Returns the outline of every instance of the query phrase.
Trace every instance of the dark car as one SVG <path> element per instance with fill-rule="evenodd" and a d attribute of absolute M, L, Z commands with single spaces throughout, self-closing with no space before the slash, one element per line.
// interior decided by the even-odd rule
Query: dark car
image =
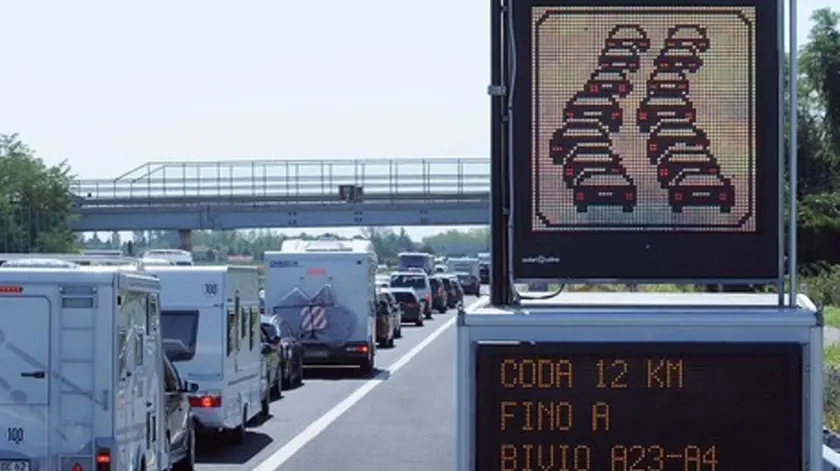
<path fill-rule="evenodd" d="M 706 52 L 709 47 L 709 41 L 706 28 L 696 25 L 676 25 L 668 29 L 665 44 L 666 47 L 690 47 L 699 52 Z"/>
<path fill-rule="evenodd" d="M 664 121 L 679 121 L 692 124 L 696 121 L 695 109 L 692 102 L 686 97 L 668 97 L 648 96 L 641 101 L 637 111 L 637 124 L 641 132 L 647 133 Z"/>
<path fill-rule="evenodd" d="M 449 308 L 455 308 L 463 303 L 464 293 L 456 275 L 448 274 L 442 277 L 442 278 L 447 294 L 447 304 Z"/>
<path fill-rule="evenodd" d="M 651 75 L 647 81 L 647 94 L 650 96 L 658 96 L 662 97 L 666 96 L 679 97 L 685 96 L 689 93 L 690 85 L 688 80 L 682 71 L 655 70 Z"/>
<path fill-rule="evenodd" d="M 684 207 L 717 207 L 721 213 L 729 213 L 734 204 L 735 197 L 734 192 L 734 187 L 731 183 L 730 179 L 723 177 L 719 174 L 706 174 L 699 172 L 684 172 L 676 178 L 669 188 L 669 202 L 673 212 L 680 213 Z"/>
<path fill-rule="evenodd" d="M 619 174 L 625 172 L 621 158 L 609 148 L 597 147 L 592 148 L 584 146 L 578 146 L 569 156 L 566 160 L 563 166 L 563 177 L 566 184 L 571 186 L 581 173 L 587 171 L 593 171 L 605 173 L 612 173 Z"/>
<path fill-rule="evenodd" d="M 650 41 L 644 29 L 639 25 L 629 25 L 615 25 L 608 34 L 606 42 L 606 47 L 629 47 L 634 49 L 636 53 L 642 53 L 647 51 L 650 46 Z"/>
<path fill-rule="evenodd" d="M 280 398 L 283 387 L 283 382 L 282 378 L 286 369 L 285 363 L 281 349 L 270 342 L 270 339 L 276 336 L 276 331 L 270 323 L 266 321 L 261 321 L 261 337 L 264 374 L 269 400 L 273 399 Z M 261 318 L 266 318 L 269 316 L 261 316 Z"/>
<path fill-rule="evenodd" d="M 555 165 L 563 165 L 567 157 L 579 146 L 585 146 L 589 148 L 599 148 L 610 149 L 612 145 L 612 141 L 607 128 L 597 120 L 586 120 L 584 121 L 575 121 L 567 122 L 559 129 L 554 132 L 549 143 L 549 155 Z"/>
<path fill-rule="evenodd" d="M 631 81 L 627 79 L 627 74 L 622 71 L 613 71 L 595 70 L 590 76 L 585 88 L 586 92 L 592 95 L 608 97 L 618 96 L 619 97 L 626 97 L 633 89 Z"/>
<path fill-rule="evenodd" d="M 468 295 L 479 296 L 481 283 L 480 279 L 469 273 L 463 272 L 457 272 L 455 275 L 460 283 L 464 292 L 464 294 Z"/>
<path fill-rule="evenodd" d="M 176 369 L 168 358 L 164 355 L 164 386 L 167 432 L 167 437 L 170 447 L 170 461 L 172 471 L 193 471 L 195 467 L 195 426 L 189 401 L 189 395 L 198 391 L 200 385 L 187 381 L 182 381 Z"/>
<path fill-rule="evenodd" d="M 624 212 L 632 212 L 636 205 L 637 189 L 633 181 L 626 173 L 584 172 L 574 181 L 574 204 L 578 212 L 586 212 L 590 206 L 620 206 Z"/>
<path fill-rule="evenodd" d="M 392 297 L 389 292 L 380 291 L 377 293 L 376 316 L 376 338 L 379 346 L 389 348 L 394 347 L 395 340 L 398 336 L 401 318 L 401 313 L 397 309 L 395 305 L 395 300 L 392 301 Z"/>
<path fill-rule="evenodd" d="M 704 150 L 708 148 L 710 142 L 705 132 L 694 125 L 694 124 L 677 121 L 662 121 L 649 135 L 647 149 L 647 155 L 651 164 L 656 164 L 669 152 L 676 150 Z"/>
<path fill-rule="evenodd" d="M 703 64 L 703 60 L 693 47 L 665 47 L 660 53 L 654 61 L 654 65 L 660 70 L 669 71 L 687 71 L 693 73 L 700 69 Z"/>
<path fill-rule="evenodd" d="M 490 280 L 490 268 L 489 263 L 485 262 L 480 262 L 479 269 L 479 273 L 480 283 L 484 284 L 488 284 Z"/>
<path fill-rule="evenodd" d="M 677 150 L 667 153 L 661 160 L 658 166 L 657 177 L 658 181 L 665 187 L 669 186 L 672 181 L 685 172 L 695 172 L 706 175 L 714 175 L 720 173 L 720 168 L 716 158 L 707 150 L 702 149 L 698 150 Z"/>
<path fill-rule="evenodd" d="M 423 303 L 413 288 L 403 287 L 393 287 L 388 289 L 400 306 L 402 314 L 401 322 L 412 322 L 417 326 L 423 326 L 424 322 Z"/>
<path fill-rule="evenodd" d="M 564 110 L 564 121 L 589 120 L 598 121 L 609 130 L 615 132 L 619 131 L 623 121 L 623 113 L 618 101 L 611 96 L 606 96 L 599 94 L 593 94 L 586 92 L 580 92 L 575 95 L 568 101 Z"/>
<path fill-rule="evenodd" d="M 447 310 L 447 294 L 440 275 L 436 275 L 428 278 L 431 286 L 432 308 L 438 310 L 439 313 L 444 314 Z"/>
<path fill-rule="evenodd" d="M 278 351 L 281 363 L 279 376 L 281 388 L 301 385 L 303 381 L 303 345 L 287 322 L 281 316 L 270 316 L 262 315 L 261 320 L 261 327 L 266 338 L 266 343 Z"/>
<path fill-rule="evenodd" d="M 637 48 L 631 46 L 609 46 L 603 49 L 598 59 L 598 65 L 602 70 L 609 71 L 629 71 L 634 72 L 638 70 L 640 65 L 640 61 Z"/>

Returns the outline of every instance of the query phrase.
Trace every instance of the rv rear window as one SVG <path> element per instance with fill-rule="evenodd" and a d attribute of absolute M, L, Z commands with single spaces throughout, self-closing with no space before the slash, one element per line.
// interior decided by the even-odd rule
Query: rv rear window
<path fill-rule="evenodd" d="M 171 361 L 187 361 L 194 358 L 196 348 L 199 311 L 175 311 L 163 310 L 160 319 L 164 348 L 167 355 Z"/>

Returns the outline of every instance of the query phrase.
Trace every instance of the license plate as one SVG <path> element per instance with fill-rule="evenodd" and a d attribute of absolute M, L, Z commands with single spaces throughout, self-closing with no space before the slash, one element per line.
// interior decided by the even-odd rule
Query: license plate
<path fill-rule="evenodd" d="M 29 461 L 21 460 L 0 460 L 0 471 L 30 471 L 30 465 Z"/>
<path fill-rule="evenodd" d="M 319 350 L 307 350 L 304 352 L 304 356 L 310 358 L 325 358 L 329 356 L 329 354 L 327 351 Z M 1 468 L 0 471 L 4 471 Z"/>

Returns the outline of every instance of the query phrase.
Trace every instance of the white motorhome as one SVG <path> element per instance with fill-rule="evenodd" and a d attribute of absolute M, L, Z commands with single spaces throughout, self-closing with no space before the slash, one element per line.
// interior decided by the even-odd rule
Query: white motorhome
<path fill-rule="evenodd" d="M 168 443 L 165 437 L 166 417 L 162 380 L 163 356 L 159 333 L 158 280 L 146 273 L 125 271 L 114 267 L 77 267 L 64 268 L 0 268 L 0 377 L 0 425 L 7 435 L 0 448 L 0 469 L 19 471 L 53 470 L 82 471 L 90 470 L 149 471 L 168 468 Z"/>
<path fill-rule="evenodd" d="M 223 432 L 232 444 L 240 444 L 244 441 L 246 424 L 261 413 L 268 414 L 268 398 L 263 394 L 262 361 L 259 312 L 259 276 L 257 267 L 221 266 L 148 266 L 146 270 L 160 279 L 161 323 L 164 349 L 183 377 L 198 384 L 198 390 L 190 399 L 198 432 Z"/>
<path fill-rule="evenodd" d="M 375 368 L 376 278 L 377 257 L 370 240 L 301 240 L 285 240 L 280 251 L 265 252 L 265 314 L 280 316 L 290 325 L 303 344 L 305 365 L 357 365 L 366 373 Z"/>
<path fill-rule="evenodd" d="M 447 262 L 447 268 L 449 272 L 454 273 L 460 272 L 469 274 L 479 279 L 480 274 L 479 259 L 467 257 L 462 257 L 460 258 L 450 258 Z"/>
<path fill-rule="evenodd" d="M 188 251 L 179 249 L 149 249 L 144 252 L 142 256 L 143 259 L 149 258 L 151 259 L 166 260 L 178 266 L 189 266 L 194 265 L 194 261 L 192 253 Z"/>

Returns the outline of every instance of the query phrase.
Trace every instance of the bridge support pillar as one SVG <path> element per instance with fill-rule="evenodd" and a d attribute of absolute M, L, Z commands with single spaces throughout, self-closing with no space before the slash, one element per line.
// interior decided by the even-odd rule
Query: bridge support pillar
<path fill-rule="evenodd" d="M 191 230 L 187 229 L 188 230 L 178 230 L 178 234 L 180 239 L 180 249 L 192 252 L 192 245 Z"/>

